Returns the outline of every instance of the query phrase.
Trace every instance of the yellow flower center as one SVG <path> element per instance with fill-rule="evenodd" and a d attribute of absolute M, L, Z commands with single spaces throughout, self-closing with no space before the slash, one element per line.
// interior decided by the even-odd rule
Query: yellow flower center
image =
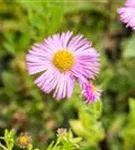
<path fill-rule="evenodd" d="M 28 141 L 28 137 L 26 136 L 21 136 L 19 141 L 21 142 L 19 143 L 27 143 Z"/>
<path fill-rule="evenodd" d="M 71 69 L 75 61 L 75 59 L 73 55 L 70 51 L 65 50 L 61 50 L 57 52 L 56 52 L 54 56 L 52 61 L 53 61 L 54 66 L 58 68 L 61 72 L 65 72 Z"/>

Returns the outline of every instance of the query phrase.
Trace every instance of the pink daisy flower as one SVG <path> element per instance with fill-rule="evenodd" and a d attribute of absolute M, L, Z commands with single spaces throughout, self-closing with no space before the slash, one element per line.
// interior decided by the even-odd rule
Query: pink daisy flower
<path fill-rule="evenodd" d="M 59 34 L 59 33 L 47 38 L 43 42 L 39 44 L 35 44 L 28 53 L 26 57 L 27 69 L 29 74 L 31 75 L 39 73 L 41 73 L 41 75 L 35 80 L 35 84 L 43 91 L 48 94 L 48 93 L 52 93 L 54 97 L 58 100 L 65 98 L 70 98 L 72 94 L 74 87 L 75 80 L 80 80 L 86 83 L 88 79 L 92 79 L 96 76 L 99 71 L 100 65 L 99 60 L 100 62 L 99 54 L 95 51 L 96 50 L 90 46 L 92 45 L 83 35 L 79 35 L 73 36 L 73 33 L 68 31 L 68 32 L 63 33 Z"/>
<path fill-rule="evenodd" d="M 123 7 L 118 9 L 118 13 L 120 16 L 121 21 L 126 24 L 127 24 L 127 27 L 131 27 L 134 31 L 135 29 L 135 0 L 128 0 L 125 2 L 125 6 Z"/>
<path fill-rule="evenodd" d="M 135 1 L 133 0 L 126 0 L 125 5 L 125 6 L 130 7 L 135 7 Z"/>
<path fill-rule="evenodd" d="M 96 88 L 92 83 L 88 83 L 90 84 L 83 84 L 82 89 L 83 89 L 82 93 L 85 98 L 86 98 L 86 102 L 88 102 L 92 103 L 97 101 L 98 100 L 99 100 L 100 95 L 101 97 L 101 93 L 102 91 L 101 90 Z"/>

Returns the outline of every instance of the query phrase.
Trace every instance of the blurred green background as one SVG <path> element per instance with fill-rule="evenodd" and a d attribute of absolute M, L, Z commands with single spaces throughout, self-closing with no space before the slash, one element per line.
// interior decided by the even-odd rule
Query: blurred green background
<path fill-rule="evenodd" d="M 0 136 L 3 136 L 4 129 L 9 129 L 14 128 L 18 135 L 22 132 L 28 131 L 32 135 L 33 141 L 33 145 L 40 148 L 41 150 L 46 149 L 51 140 L 56 140 L 56 130 L 61 127 L 67 128 L 71 128 L 75 137 L 81 137 L 82 141 L 79 143 L 83 150 L 135 150 L 135 64 L 135 33 L 122 24 L 117 13 L 117 8 L 122 7 L 124 3 L 124 0 L 61 0 L 38 0 L 31 1 L 29 0 L 0 0 Z M 40 42 L 46 37 L 59 32 L 66 31 L 69 30 L 74 31 L 75 34 L 80 33 L 84 34 L 88 39 L 92 41 L 93 45 L 101 55 L 101 60 L 102 68 L 96 82 L 103 90 L 102 96 L 100 101 L 94 104 L 85 104 L 84 99 L 80 96 L 81 92 L 77 84 L 74 90 L 74 94 L 70 100 L 65 100 L 58 102 L 52 99 L 50 95 L 45 95 L 33 82 L 35 78 L 34 76 L 28 76 L 26 71 L 25 60 L 26 53 L 33 43 Z M 62 150 L 67 150 L 63 148 Z"/>

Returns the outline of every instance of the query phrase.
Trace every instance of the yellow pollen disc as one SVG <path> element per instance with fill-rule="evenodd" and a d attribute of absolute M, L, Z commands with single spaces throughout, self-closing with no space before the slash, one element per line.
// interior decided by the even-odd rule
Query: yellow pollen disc
<path fill-rule="evenodd" d="M 56 52 L 54 56 L 52 61 L 53 61 L 54 66 L 58 68 L 61 72 L 65 72 L 71 69 L 75 61 L 75 59 L 73 55 L 70 51 L 65 50 L 61 50 L 57 52 Z"/>
<path fill-rule="evenodd" d="M 28 140 L 29 139 L 25 136 L 21 136 L 23 137 L 20 137 L 20 142 L 22 143 L 26 143 Z"/>

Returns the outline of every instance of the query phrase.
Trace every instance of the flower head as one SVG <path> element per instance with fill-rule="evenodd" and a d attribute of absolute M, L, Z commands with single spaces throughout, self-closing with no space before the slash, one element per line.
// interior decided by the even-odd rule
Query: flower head
<path fill-rule="evenodd" d="M 127 24 L 127 27 L 131 27 L 134 31 L 135 29 L 135 0 L 126 0 L 124 7 L 118 9 L 118 14 L 120 15 L 121 21 L 126 24 Z"/>
<path fill-rule="evenodd" d="M 98 100 L 101 94 L 101 90 L 97 89 L 95 85 L 91 83 L 87 84 L 84 84 L 82 87 L 83 91 L 83 95 L 86 99 L 86 101 L 92 103 Z"/>
<path fill-rule="evenodd" d="M 126 0 L 125 5 L 125 6 L 130 7 L 135 7 L 135 1 L 133 0 Z"/>
<path fill-rule="evenodd" d="M 80 34 L 73 37 L 73 33 L 68 31 L 69 32 L 64 32 L 60 34 L 59 33 L 47 38 L 43 42 L 39 44 L 35 44 L 32 48 L 28 53 L 26 57 L 27 65 L 28 72 L 30 75 L 38 73 L 41 73 L 40 77 L 35 80 L 35 82 L 40 88 L 42 90 L 46 93 L 52 93 L 55 98 L 57 99 L 70 98 L 72 94 L 74 86 L 75 80 L 80 80 L 85 82 L 89 79 L 93 79 L 96 76 L 100 69 L 100 62 L 99 55 L 95 50 L 95 49 L 91 47 L 92 45 L 84 36 Z"/>
<path fill-rule="evenodd" d="M 59 136 L 62 136 L 66 134 L 67 133 L 67 129 L 65 128 L 58 128 L 57 132 Z"/>
<path fill-rule="evenodd" d="M 25 148 L 30 144 L 32 143 L 32 139 L 30 135 L 27 133 L 21 133 L 19 137 L 17 139 L 17 143 L 20 148 Z"/>

